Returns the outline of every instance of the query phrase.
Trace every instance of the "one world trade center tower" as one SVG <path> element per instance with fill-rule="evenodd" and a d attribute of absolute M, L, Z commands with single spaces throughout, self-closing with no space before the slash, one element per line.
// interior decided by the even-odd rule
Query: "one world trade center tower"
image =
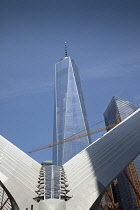
<path fill-rule="evenodd" d="M 88 132 L 88 125 L 86 113 L 83 96 L 80 79 L 77 66 L 74 61 L 71 57 L 67 55 L 66 42 L 65 44 L 65 57 L 60 60 L 55 66 L 55 94 L 54 117 L 54 133 L 53 140 L 54 138 L 54 143 L 72 136 L 76 134 L 81 131 L 84 132 Z M 53 165 L 62 165 L 70 159 L 77 154 L 91 143 L 91 140 L 89 136 L 84 136 L 86 137 L 81 138 L 58 145 L 53 147 Z"/>

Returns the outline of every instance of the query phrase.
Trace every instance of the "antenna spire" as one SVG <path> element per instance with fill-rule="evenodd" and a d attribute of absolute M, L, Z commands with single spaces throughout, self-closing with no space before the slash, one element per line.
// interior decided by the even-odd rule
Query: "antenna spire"
<path fill-rule="evenodd" d="M 69 57 L 67 55 L 67 49 L 66 40 L 65 42 L 65 57 Z"/>

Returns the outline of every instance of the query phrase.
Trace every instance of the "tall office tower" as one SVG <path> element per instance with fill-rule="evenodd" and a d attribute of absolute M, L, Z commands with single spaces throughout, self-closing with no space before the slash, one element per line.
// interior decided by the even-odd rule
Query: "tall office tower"
<path fill-rule="evenodd" d="M 74 61 L 71 57 L 67 56 L 67 54 L 65 51 L 65 57 L 60 60 L 55 66 L 55 97 L 54 120 L 54 143 L 64 139 L 76 134 L 81 131 L 86 133 L 88 130 L 88 125 L 86 113 L 83 96 L 82 91 L 78 69 Z M 53 147 L 53 164 L 57 165 L 61 165 L 63 164 L 77 154 L 91 143 L 91 140 L 89 136 L 82 137 L 83 138 L 57 145 Z"/>
<path fill-rule="evenodd" d="M 132 210 L 137 210 L 139 205 L 136 195 L 135 195 L 131 185 L 130 184 L 124 173 L 121 173 L 117 178 L 117 182 L 114 183 L 116 184 L 112 184 L 112 189 L 114 193 L 114 201 L 119 203 L 123 208 L 125 210 L 131 209 Z M 113 97 L 106 110 L 104 113 L 104 117 L 106 125 L 114 124 L 118 123 L 118 120 L 121 121 L 128 117 L 131 114 L 139 108 L 127 101 L 121 99 L 117 97 Z M 133 183 L 139 192 L 140 189 L 138 173 L 139 169 L 140 169 L 140 156 L 138 156 L 126 169 L 126 170 L 133 182 Z M 136 166 L 135 162 L 137 163 L 139 162 Z"/>

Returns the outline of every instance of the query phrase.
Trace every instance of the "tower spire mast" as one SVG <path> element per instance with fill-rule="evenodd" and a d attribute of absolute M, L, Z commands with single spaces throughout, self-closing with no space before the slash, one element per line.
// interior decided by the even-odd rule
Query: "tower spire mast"
<path fill-rule="evenodd" d="M 65 57 L 69 57 L 67 55 L 67 49 L 66 40 L 65 42 Z"/>

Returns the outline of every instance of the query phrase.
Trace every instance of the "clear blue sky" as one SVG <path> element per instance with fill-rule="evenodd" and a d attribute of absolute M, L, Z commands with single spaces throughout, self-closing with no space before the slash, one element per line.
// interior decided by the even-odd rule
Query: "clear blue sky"
<path fill-rule="evenodd" d="M 120 97 L 133 103 L 140 107 L 140 0 L 38 0 L 0 0 L 0 134 L 16 145 L 25 152 L 29 150 L 52 142 L 53 138 L 53 120 L 54 98 L 54 66 L 64 55 L 64 41 L 67 40 L 68 53 L 75 61 L 79 69 L 88 117 L 90 126 L 103 119 L 103 114 L 113 95 Z M 40 162 L 44 160 L 51 159 L 51 149 L 47 149 L 30 155 L 35 159 Z M 103 124 L 98 127 L 105 126 Z"/>

